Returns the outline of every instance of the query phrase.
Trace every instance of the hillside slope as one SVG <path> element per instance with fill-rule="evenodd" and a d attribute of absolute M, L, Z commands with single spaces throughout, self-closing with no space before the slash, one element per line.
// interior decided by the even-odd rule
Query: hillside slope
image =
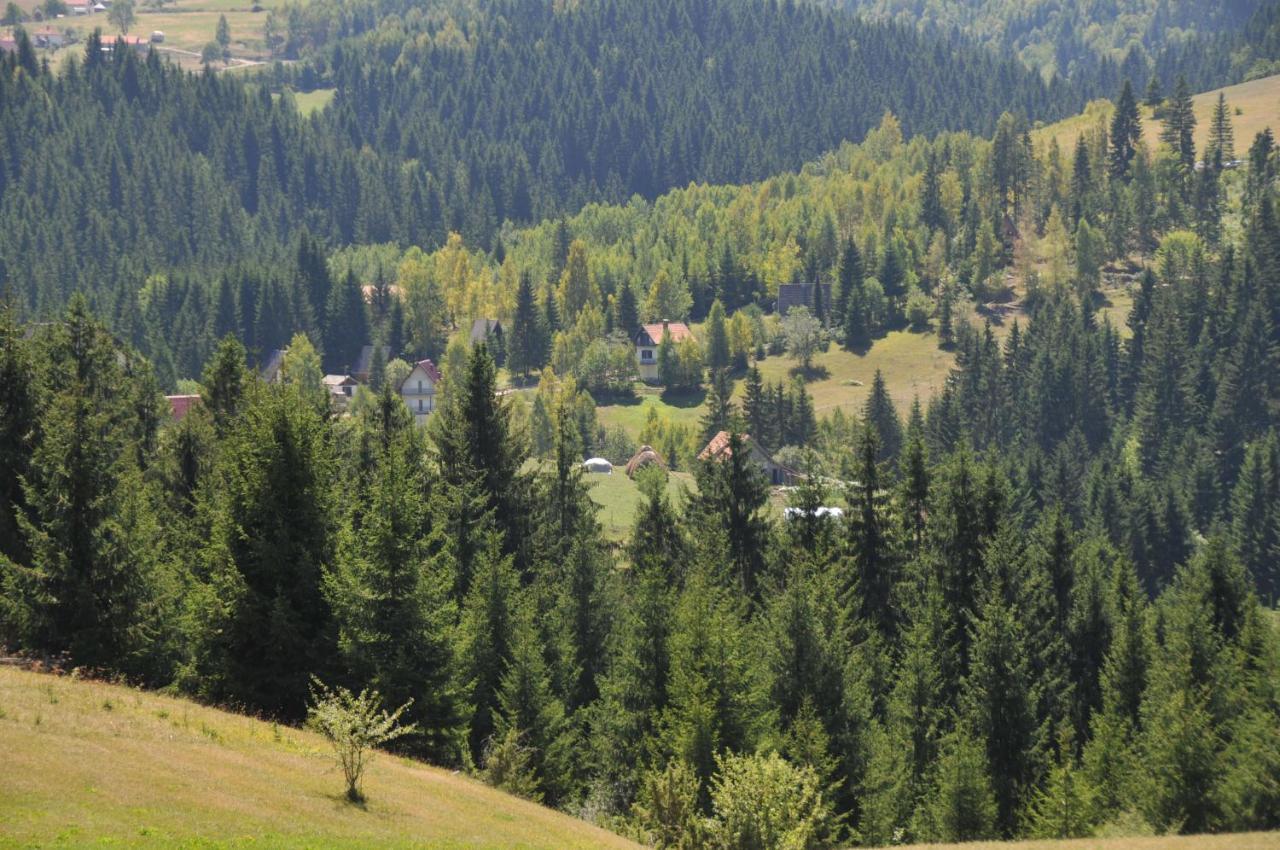
<path fill-rule="evenodd" d="M 1194 137 L 1198 151 L 1202 150 L 1208 140 L 1210 119 L 1220 94 L 1224 94 L 1232 112 L 1236 155 L 1242 159 L 1257 133 L 1268 127 L 1280 131 L 1280 74 L 1223 88 L 1215 89 L 1194 95 L 1193 102 L 1197 123 Z M 1092 102 L 1082 114 L 1042 127 L 1033 133 L 1034 140 L 1044 143 L 1055 138 L 1061 149 L 1069 154 L 1079 134 L 1088 132 L 1111 119 L 1113 104 L 1109 101 L 1101 100 Z M 1154 149 L 1159 143 L 1161 123 L 1153 118 L 1151 108 L 1141 104 L 1145 142 Z"/>
<path fill-rule="evenodd" d="M 387 756 L 376 757 L 366 779 L 367 807 L 356 807 L 343 802 L 341 777 L 330 761 L 325 743 L 315 735 L 128 688 L 0 668 L 0 752 L 5 753 L 0 774 L 0 846 L 97 843 L 187 846 L 196 839 L 220 846 L 321 847 L 370 846 L 452 848 L 633 848 L 630 842 L 565 815 L 501 793 L 454 773 Z"/>

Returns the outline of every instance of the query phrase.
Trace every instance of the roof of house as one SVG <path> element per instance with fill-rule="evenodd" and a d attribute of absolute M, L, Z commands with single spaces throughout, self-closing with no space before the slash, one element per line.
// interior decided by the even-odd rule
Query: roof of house
<path fill-rule="evenodd" d="M 473 321 L 470 332 L 470 341 L 472 345 L 485 341 L 493 333 L 501 329 L 501 325 L 498 319 L 478 318 Z"/>
<path fill-rule="evenodd" d="M 201 396 L 197 394 L 180 394 L 165 396 L 171 407 L 171 414 L 175 421 L 180 421 L 195 407 L 202 403 Z"/>
<path fill-rule="evenodd" d="M 730 432 L 722 430 L 715 435 L 698 455 L 699 460 L 713 459 L 717 460 L 732 456 L 730 444 Z M 740 434 L 741 445 L 756 452 L 770 463 L 789 472 L 795 471 L 778 462 L 747 434 Z"/>
<path fill-rule="evenodd" d="M 637 335 L 637 343 L 655 345 L 660 344 L 665 332 L 670 334 L 673 343 L 678 343 L 687 338 L 693 339 L 692 332 L 684 322 L 672 322 L 664 321 L 660 322 L 643 324 Z M 642 337 L 646 337 L 651 341 L 647 344 L 642 342 Z"/>
<path fill-rule="evenodd" d="M 442 379 L 441 374 L 435 364 L 429 359 L 417 361 L 414 365 L 415 370 L 421 368 L 426 374 L 433 384 L 439 384 Z M 405 381 L 407 381 L 409 376 L 406 376 Z M 403 387 L 404 383 L 403 381 L 400 386 Z"/>
<path fill-rule="evenodd" d="M 812 310 L 814 306 L 814 282 L 801 283 L 780 284 L 779 289 L 776 309 L 780 315 L 784 315 L 792 308 L 798 306 L 804 306 Z M 820 284 L 824 304 L 830 304 L 831 288 L 829 283 Z"/>
<path fill-rule="evenodd" d="M 325 386 L 330 387 L 340 387 L 346 385 L 353 385 L 357 383 L 355 379 L 348 375 L 336 374 L 328 374 L 323 377 L 322 381 Z"/>

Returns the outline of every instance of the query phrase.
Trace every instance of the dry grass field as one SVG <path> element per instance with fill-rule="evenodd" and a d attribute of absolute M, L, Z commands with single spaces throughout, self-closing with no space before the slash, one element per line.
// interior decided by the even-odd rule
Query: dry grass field
<path fill-rule="evenodd" d="M 1243 157 L 1255 135 L 1268 127 L 1280 133 L 1280 74 L 1195 95 L 1193 101 L 1197 123 L 1195 139 L 1198 150 L 1202 150 L 1208 139 L 1209 123 L 1220 93 L 1224 93 L 1231 109 L 1237 158 Z M 1109 122 L 1113 108 L 1109 101 L 1102 100 L 1091 103 L 1084 113 L 1038 129 L 1031 135 L 1038 144 L 1046 145 L 1054 138 L 1065 155 L 1069 156 L 1075 145 L 1077 136 L 1096 128 L 1100 122 Z M 1146 143 L 1153 148 L 1159 143 L 1160 122 L 1155 120 L 1149 107 L 1142 106 Z"/>
<path fill-rule="evenodd" d="M 207 708 L 178 699 L 117 686 L 0 668 L 0 847 L 83 846 L 334 848 L 341 847 L 494 848 L 628 848 L 636 845 L 586 823 L 496 791 L 462 775 L 383 755 L 373 760 L 365 784 L 369 803 L 361 808 L 345 802 L 342 777 L 328 757 L 326 744 L 313 734 Z"/>

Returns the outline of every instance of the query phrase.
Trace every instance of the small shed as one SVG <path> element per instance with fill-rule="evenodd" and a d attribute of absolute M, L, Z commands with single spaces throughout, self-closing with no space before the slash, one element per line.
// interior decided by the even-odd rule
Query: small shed
<path fill-rule="evenodd" d="M 582 466 L 587 472 L 605 474 L 611 474 L 613 467 L 612 463 L 606 459 L 598 457 L 592 457 L 583 462 Z"/>
<path fill-rule="evenodd" d="M 644 445 L 627 463 L 625 469 L 627 476 L 633 478 L 645 466 L 656 465 L 664 470 L 668 468 L 661 455 L 648 445 Z"/>

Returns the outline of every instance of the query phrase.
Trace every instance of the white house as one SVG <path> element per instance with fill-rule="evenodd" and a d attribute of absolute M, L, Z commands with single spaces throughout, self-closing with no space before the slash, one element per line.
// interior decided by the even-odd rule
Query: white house
<path fill-rule="evenodd" d="M 670 334 L 673 343 L 678 344 L 686 338 L 692 338 L 691 331 L 684 322 L 670 322 L 665 320 L 659 323 L 643 324 L 634 338 L 639 376 L 645 382 L 655 382 L 659 380 L 658 363 L 658 349 L 665 334 Z"/>
<path fill-rule="evenodd" d="M 400 394 L 414 416 L 416 424 L 425 424 L 426 420 L 435 409 L 437 401 L 437 392 L 442 379 L 438 369 L 430 359 L 425 359 L 416 363 L 411 371 L 400 385 Z"/>

